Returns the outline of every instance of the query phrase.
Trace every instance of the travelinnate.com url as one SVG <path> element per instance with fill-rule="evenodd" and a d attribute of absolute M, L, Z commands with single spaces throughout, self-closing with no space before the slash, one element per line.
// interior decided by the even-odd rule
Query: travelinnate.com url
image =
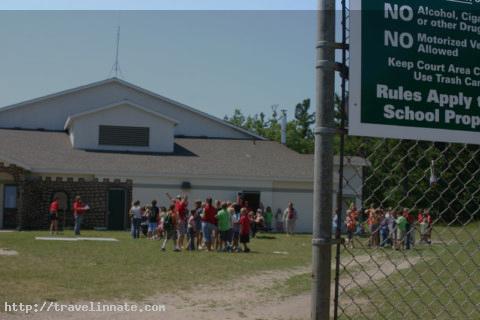
<path fill-rule="evenodd" d="M 166 312 L 166 306 L 162 304 L 157 305 L 155 304 L 149 304 L 141 305 L 129 303 L 116 303 L 118 304 L 95 302 L 91 301 L 86 303 L 72 304 L 65 304 L 52 301 L 44 301 L 43 303 L 29 304 L 10 302 L 4 302 L 4 312 L 21 313 L 27 314 L 45 312 L 121 312 Z"/>

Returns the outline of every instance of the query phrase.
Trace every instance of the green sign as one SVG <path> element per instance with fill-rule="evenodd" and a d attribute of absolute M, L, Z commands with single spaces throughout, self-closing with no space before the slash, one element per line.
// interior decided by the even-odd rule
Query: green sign
<path fill-rule="evenodd" d="M 351 0 L 351 27 L 349 127 L 350 134 L 354 135 L 480 144 L 480 0 Z"/>

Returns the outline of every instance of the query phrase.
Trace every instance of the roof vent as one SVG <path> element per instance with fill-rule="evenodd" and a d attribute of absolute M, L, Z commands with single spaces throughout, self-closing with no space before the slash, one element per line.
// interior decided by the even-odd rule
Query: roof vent
<path fill-rule="evenodd" d="M 99 125 L 99 145 L 122 146 L 149 147 L 149 127 L 139 127 L 119 126 L 115 126 Z"/>

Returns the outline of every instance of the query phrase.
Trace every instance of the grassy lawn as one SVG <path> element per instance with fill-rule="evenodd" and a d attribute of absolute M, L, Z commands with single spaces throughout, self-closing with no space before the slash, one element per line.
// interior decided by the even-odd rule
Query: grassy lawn
<path fill-rule="evenodd" d="M 127 232 L 103 232 L 85 231 L 83 237 L 116 237 L 120 242 L 102 242 L 84 241 L 72 242 L 35 240 L 35 236 L 46 236 L 48 232 L 24 232 L 0 233 L 0 247 L 18 251 L 18 256 L 0 256 L 0 298 L 4 301 L 29 303 L 47 300 L 54 300 L 70 302 L 81 300 L 108 301 L 124 299 L 138 301 L 158 293 L 174 293 L 199 285 L 226 281 L 258 271 L 281 270 L 309 266 L 311 259 L 311 235 L 301 235 L 287 238 L 283 235 L 273 235 L 274 239 L 264 238 L 254 239 L 250 245 L 254 252 L 234 254 L 199 252 L 173 252 L 171 245 L 166 252 L 160 252 L 160 242 L 143 239 L 132 241 Z M 366 248 L 367 238 L 357 238 L 357 247 L 352 250 L 342 249 L 341 287 L 347 288 L 340 293 L 341 319 L 474 319 L 479 312 L 480 290 L 480 223 L 475 223 L 463 228 L 440 226 L 434 228 L 433 245 L 417 245 L 413 250 L 400 252 L 389 249 L 370 249 Z M 311 277 L 309 273 L 296 273 L 283 280 L 274 282 L 260 294 L 277 296 L 280 300 L 295 295 L 309 293 Z M 345 286 L 354 281 L 358 282 L 356 286 Z M 289 252 L 275 255 L 274 251 Z"/>
<path fill-rule="evenodd" d="M 344 305 L 346 313 L 355 314 L 355 319 L 385 318 L 390 320 L 403 319 L 478 319 L 480 310 L 480 251 L 480 223 L 475 223 L 463 228 L 455 227 L 438 227 L 434 229 L 433 240 L 437 242 L 430 246 L 418 246 L 405 257 L 410 260 L 416 259 L 412 255 L 417 255 L 418 262 L 409 267 L 394 273 L 379 281 L 374 281 L 370 285 L 355 289 L 348 293 L 349 302 Z M 386 251 L 387 258 L 393 259 L 397 256 L 405 253 Z M 354 305 L 357 299 L 361 301 L 367 299 L 373 303 L 364 306 Z M 344 319 L 352 318 L 345 315 Z"/>
<path fill-rule="evenodd" d="M 379 249 L 375 250 L 367 248 L 368 238 L 358 238 L 357 248 L 347 251 L 342 249 L 341 288 L 349 288 L 340 291 L 340 310 L 339 314 L 341 319 L 387 319 L 391 320 L 418 319 L 479 319 L 480 295 L 480 223 L 475 223 L 463 228 L 440 226 L 435 227 L 433 235 L 434 244 L 430 246 L 426 245 L 417 245 L 413 250 L 401 252 L 389 249 Z M 281 298 L 309 292 L 311 285 L 310 273 L 293 276 L 286 280 L 276 283 L 272 290 Z M 371 260 L 359 266 L 349 262 L 354 257 L 358 259 L 363 256 L 371 257 Z M 358 284 L 352 288 L 345 286 L 355 280 Z M 379 277 L 373 280 L 368 279 L 375 276 Z M 399 267 L 403 262 L 404 266 Z"/>
<path fill-rule="evenodd" d="M 193 286 L 226 280 L 246 275 L 250 272 L 268 270 L 276 270 L 309 265 L 311 257 L 311 236 L 303 235 L 288 237 L 281 235 L 273 235 L 274 239 L 262 238 L 252 240 L 250 246 L 253 252 L 233 254 L 206 252 L 173 252 L 170 243 L 164 253 L 160 251 L 160 242 L 143 239 L 133 241 L 127 232 L 106 232 L 84 231 L 82 237 L 114 237 L 121 241 L 115 242 L 77 241 L 43 241 L 35 240 L 35 236 L 47 236 L 48 232 L 22 232 L 0 233 L 0 248 L 6 248 L 18 251 L 18 256 L 0 256 L 0 282 L 2 286 L 0 293 L 0 300 L 22 302 L 26 303 L 46 300 L 61 301 L 128 299 L 137 301 L 157 293 L 173 293 L 179 289 L 188 289 Z M 274 254 L 273 251 L 285 251 L 289 254 Z M 65 236 L 71 236 L 68 231 Z"/>

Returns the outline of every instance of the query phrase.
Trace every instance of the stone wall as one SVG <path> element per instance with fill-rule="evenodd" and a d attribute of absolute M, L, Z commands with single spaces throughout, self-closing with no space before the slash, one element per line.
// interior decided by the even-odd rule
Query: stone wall
<path fill-rule="evenodd" d="M 17 227 L 18 210 L 16 209 L 4 209 L 3 214 L 3 228 L 6 229 L 13 229 Z"/>
<path fill-rule="evenodd" d="M 0 172 L 2 172 L 12 175 L 15 180 L 16 181 L 22 181 L 27 173 L 27 171 L 13 164 L 7 164 L 3 162 L 0 162 Z"/>
<path fill-rule="evenodd" d="M 72 206 L 74 198 L 78 195 L 82 197 L 82 201 L 92 207 L 85 215 L 84 221 L 82 227 L 87 229 L 97 227 L 108 227 L 108 190 L 114 188 L 120 188 L 126 191 L 127 208 L 131 201 L 132 195 L 132 181 L 122 182 L 119 180 L 104 180 L 100 181 L 97 179 L 90 181 L 80 179 L 75 182 L 72 178 L 64 179 L 59 178 L 54 180 L 47 178 L 43 180 L 39 179 L 30 179 L 25 183 L 24 194 L 24 205 L 25 211 L 22 222 L 23 222 L 22 229 L 44 229 L 48 228 L 48 214 L 49 206 L 56 192 L 64 192 L 68 198 L 68 206 L 65 213 L 60 215 L 65 218 L 65 225 L 67 228 L 73 226 L 73 217 Z M 63 224 L 60 220 L 58 224 Z"/>

